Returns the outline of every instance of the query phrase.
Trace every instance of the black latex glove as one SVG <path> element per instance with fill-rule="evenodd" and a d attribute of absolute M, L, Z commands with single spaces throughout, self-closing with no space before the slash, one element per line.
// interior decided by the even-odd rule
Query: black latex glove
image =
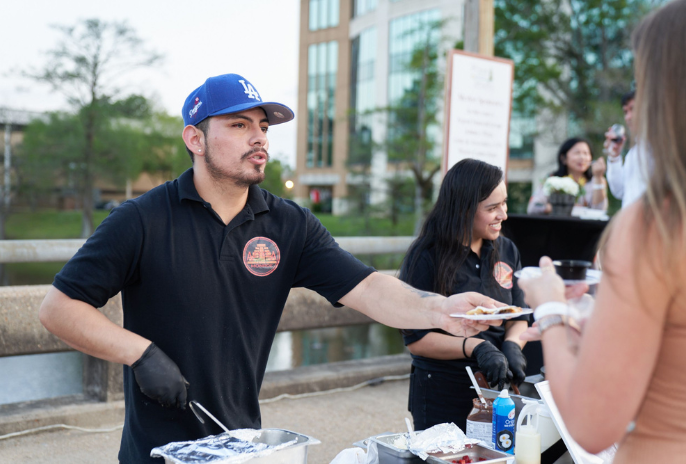
<path fill-rule="evenodd" d="M 471 357 L 476 359 L 480 371 L 485 374 L 488 383 L 492 386 L 497 384 L 497 390 L 503 390 L 504 384 L 512 382 L 512 373 L 508 368 L 508 361 L 505 355 L 489 341 L 483 341 L 474 348 Z"/>
<path fill-rule="evenodd" d="M 514 383 L 518 386 L 523 382 L 526 376 L 525 371 L 526 371 L 527 363 L 526 357 L 524 356 L 520 347 L 517 343 L 510 341 L 504 341 L 502 345 L 501 350 L 507 359 L 509 367 L 512 373 Z"/>
<path fill-rule="evenodd" d="M 187 388 L 189 384 L 182 375 L 177 365 L 160 349 L 152 342 L 138 360 L 131 365 L 136 380 L 143 394 L 157 401 L 163 406 L 185 409 L 187 400 Z"/>

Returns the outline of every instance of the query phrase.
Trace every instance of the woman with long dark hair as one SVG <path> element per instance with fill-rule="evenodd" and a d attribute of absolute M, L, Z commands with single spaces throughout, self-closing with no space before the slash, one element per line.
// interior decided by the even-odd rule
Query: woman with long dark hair
<path fill-rule="evenodd" d="M 559 148 L 557 156 L 558 166 L 557 170 L 550 174 L 551 177 L 569 177 L 577 183 L 583 193 L 577 199 L 576 205 L 606 211 L 608 206 L 607 191 L 607 184 L 605 177 L 606 166 L 603 157 L 593 162 L 593 154 L 590 142 L 584 138 L 574 137 L 566 140 Z M 552 208 L 548 202 L 548 198 L 540 188 L 531 198 L 527 210 L 528 214 L 537 213 L 549 213 Z"/>
<path fill-rule="evenodd" d="M 466 159 L 458 163 L 448 171 L 442 183 L 436 204 L 428 216 L 418 237 L 411 246 L 401 268 L 400 279 L 415 287 L 447 296 L 466 291 L 476 291 L 504 303 L 519 306 L 524 305 L 523 296 L 512 274 L 521 267 L 519 252 L 513 243 L 500 235 L 502 221 L 507 219 L 507 193 L 502 171 L 497 167 L 472 159 Z M 417 430 L 425 429 L 439 423 L 453 422 L 464 430 L 467 417 L 472 407 L 472 399 L 476 397 L 465 368 L 469 366 L 484 373 L 492 386 L 499 388 L 510 382 L 521 383 L 525 376 L 526 360 L 521 351 L 524 344 L 518 337 L 527 327 L 526 317 L 520 317 L 469 338 L 455 337 L 439 330 L 403 330 L 403 338 L 413 357 L 413 372 L 411 377 L 409 406 Z"/>
<path fill-rule="evenodd" d="M 683 56 L 686 36 L 686 0 L 671 1 L 642 21 L 632 33 L 636 87 L 634 114 L 637 136 L 648 149 L 638 153 L 644 164 L 649 155 L 654 162 L 646 193 L 614 217 L 601 242 L 602 277 L 597 289 L 595 307 L 577 343 L 570 347 L 568 340 L 574 333 L 567 324 L 570 311 L 566 303 L 564 282 L 557 276 L 549 257 L 541 258 L 542 277 L 520 281 L 528 302 L 534 307 L 537 326 L 526 332 L 526 339 L 542 339 L 547 379 L 557 407 L 571 436 L 587 451 L 596 453 L 619 442 L 613 463 L 682 463 L 686 454 L 686 301 L 684 289 L 686 278 L 686 104 L 686 61 Z"/>

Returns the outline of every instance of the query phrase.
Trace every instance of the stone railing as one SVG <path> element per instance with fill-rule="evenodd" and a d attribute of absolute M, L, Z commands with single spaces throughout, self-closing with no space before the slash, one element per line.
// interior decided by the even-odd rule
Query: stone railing
<path fill-rule="evenodd" d="M 46 285 L 0 287 L 0 357 L 57 352 L 72 351 L 70 347 L 43 328 L 38 319 L 38 309 L 50 286 Z M 328 301 L 314 292 L 299 287 L 291 290 L 277 331 L 285 331 L 344 326 L 370 323 L 371 319 L 349 308 L 332 308 Z M 18 240 L 14 241 L 0 241 L 0 263 L 66 261 L 83 245 L 83 240 L 37 240 L 33 241 Z M 83 365 L 83 391 L 87 398 L 100 401 L 122 400 L 122 368 L 118 365 L 87 356 Z M 341 247 L 354 254 L 405 253 L 413 237 L 346 237 L 337 240 Z M 117 295 L 100 310 L 113 322 L 122 325 L 121 297 Z"/>

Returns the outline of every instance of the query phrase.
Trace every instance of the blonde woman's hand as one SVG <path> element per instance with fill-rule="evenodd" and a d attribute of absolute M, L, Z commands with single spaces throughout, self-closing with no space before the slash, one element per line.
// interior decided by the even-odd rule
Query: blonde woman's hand
<path fill-rule="evenodd" d="M 542 304 L 551 301 L 566 302 L 565 293 L 565 286 L 562 279 L 556 273 L 552 261 L 549 257 L 545 256 L 541 258 L 539 263 L 542 273 L 540 277 L 524 279 L 519 279 L 518 284 L 525 294 L 525 300 L 531 308 L 536 308 Z"/>

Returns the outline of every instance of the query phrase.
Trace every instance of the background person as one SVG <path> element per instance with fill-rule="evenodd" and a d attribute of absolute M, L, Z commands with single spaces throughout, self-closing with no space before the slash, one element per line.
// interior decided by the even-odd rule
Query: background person
<path fill-rule="evenodd" d="M 647 182 L 652 166 L 652 158 L 644 145 L 635 144 L 631 147 L 623 160 L 621 154 L 627 138 L 623 135 L 620 142 L 615 142 L 616 135 L 610 129 L 605 134 L 604 148 L 608 155 L 607 172 L 607 182 L 614 197 L 622 200 L 622 209 L 641 197 L 645 191 Z M 625 122 L 630 130 L 631 134 L 635 134 L 633 114 L 635 91 L 630 91 L 623 96 L 621 102 Z"/>
<path fill-rule="evenodd" d="M 654 169 L 643 196 L 616 215 L 607 231 L 602 250 L 603 275 L 597 290 L 595 309 L 585 324 L 577 352 L 569 349 L 563 323 L 566 310 L 563 285 L 547 258 L 540 260 L 544 271 L 542 278 L 519 281 L 528 301 L 533 308 L 542 339 L 546 372 L 556 404 L 572 437 L 589 452 L 596 453 L 616 443 L 620 444 L 613 464 L 645 462 L 680 462 L 686 451 L 686 357 L 686 301 L 683 283 L 686 279 L 686 104 L 686 62 L 683 58 L 683 45 L 686 41 L 686 0 L 677 0 L 669 3 L 642 21 L 632 34 L 636 79 L 635 123 L 638 133 L 652 149 Z M 532 339 L 537 333 L 527 331 L 527 338 Z"/>
<path fill-rule="evenodd" d="M 468 291 L 476 291 L 507 304 L 524 306 L 523 295 L 512 275 L 521 267 L 519 251 L 511 241 L 500 236 L 502 221 L 507 220 L 507 193 L 502 172 L 499 168 L 477 160 L 467 159 L 459 162 L 448 171 L 442 183 L 436 204 L 428 216 L 419 235 L 410 248 L 401 268 L 400 278 L 417 288 L 447 296 Z M 476 393 L 470 389 L 471 383 L 464 366 L 482 371 L 493 388 L 502 389 L 505 383 L 521 384 L 525 378 L 526 360 L 521 350 L 525 344 L 518 337 L 527 327 L 527 315 L 505 322 L 504 326 L 493 327 L 471 338 L 457 337 L 440 330 L 402 330 L 405 343 L 413 357 L 409 404 L 416 430 L 422 430 L 440 423 L 453 422 L 464 430 Z"/>
<path fill-rule="evenodd" d="M 115 208 L 57 276 L 40 309 L 40 318 L 45 327 L 76 349 L 96 357 L 124 364 L 125 421 L 119 457 L 121 463 L 160 462 L 150 457 L 151 449 L 169 442 L 191 440 L 223 432 L 211 420 L 202 425 L 185 405 L 188 399 L 199 401 L 229 428 L 260 428 L 259 393 L 271 345 L 291 287 L 307 287 L 323 295 L 335 306 L 348 305 L 381 322 L 396 327 L 438 327 L 458 335 L 470 335 L 489 326 L 467 324 L 449 316 L 483 303 L 493 305 L 492 299 L 474 293 L 445 297 L 414 289 L 395 278 L 375 272 L 341 249 L 312 212 L 259 188 L 268 158 L 268 125 L 290 121 L 295 115 L 286 105 L 264 101 L 250 82 L 237 74 L 212 77 L 188 96 L 183 107 L 183 138 L 194 165 L 181 176 Z M 97 310 L 121 290 L 125 327 L 116 326 Z"/>
<path fill-rule="evenodd" d="M 558 169 L 549 175 L 559 177 L 571 177 L 584 190 L 584 194 L 577 199 L 577 205 L 599 210 L 606 211 L 608 206 L 607 191 L 607 184 L 604 178 L 606 167 L 603 157 L 593 162 L 593 155 L 590 143 L 584 139 L 575 137 L 567 140 L 561 145 L 557 155 Z M 541 187 L 531 198 L 527 208 L 527 214 L 550 213 L 553 209 Z"/>

